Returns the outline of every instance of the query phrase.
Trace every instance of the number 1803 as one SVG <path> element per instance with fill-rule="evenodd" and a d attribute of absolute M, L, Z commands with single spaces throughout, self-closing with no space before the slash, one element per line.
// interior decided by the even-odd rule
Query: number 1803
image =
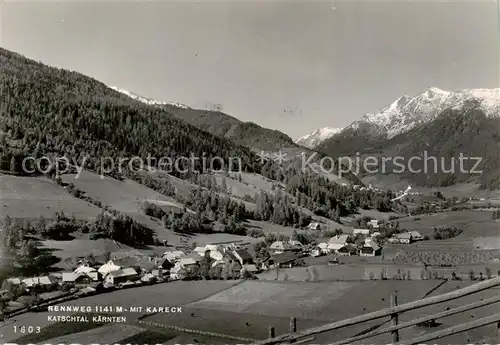
<path fill-rule="evenodd" d="M 29 333 L 27 334 L 34 333 L 40 333 L 41 329 L 39 326 L 35 327 L 31 326 L 23 326 L 17 327 L 19 326 L 13 326 L 15 334 L 16 333 L 24 333 L 22 334 Z"/>

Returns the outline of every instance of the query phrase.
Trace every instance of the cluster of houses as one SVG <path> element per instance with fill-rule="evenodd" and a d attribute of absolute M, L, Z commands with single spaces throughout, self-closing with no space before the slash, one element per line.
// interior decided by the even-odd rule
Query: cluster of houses
<path fill-rule="evenodd" d="M 318 256 L 331 254 L 344 255 L 376 256 L 381 254 L 381 248 L 374 239 L 374 237 L 369 235 L 369 229 L 361 229 L 359 230 L 366 230 L 362 232 L 356 232 L 366 236 L 362 247 L 359 247 L 354 244 L 349 242 L 349 235 L 345 234 L 335 236 L 325 241 L 319 243 L 312 251 L 311 256 Z"/>
<path fill-rule="evenodd" d="M 387 240 L 388 243 L 401 244 L 410 244 L 414 242 L 423 240 L 425 238 L 417 231 L 409 231 L 407 232 L 393 234 L 393 236 Z"/>

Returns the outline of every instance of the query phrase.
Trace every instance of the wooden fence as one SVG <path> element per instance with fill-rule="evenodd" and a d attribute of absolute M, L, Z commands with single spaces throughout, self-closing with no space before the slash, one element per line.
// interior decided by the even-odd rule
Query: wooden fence
<path fill-rule="evenodd" d="M 297 333 L 295 319 L 291 319 L 290 333 L 281 335 L 275 336 L 273 327 L 269 327 L 269 339 L 253 343 L 257 345 L 288 344 L 301 344 L 313 342 L 315 335 L 374 320 L 387 317 L 391 322 L 389 327 L 382 329 L 377 329 L 339 341 L 330 344 L 343 345 L 389 333 L 391 334 L 391 344 L 412 345 L 420 344 L 477 328 L 493 324 L 497 325 L 497 334 L 491 336 L 500 336 L 500 313 L 424 335 L 408 340 L 400 341 L 399 336 L 399 330 L 427 322 L 435 322 L 435 320 L 485 306 L 500 302 L 500 295 L 489 298 L 431 315 L 424 316 L 407 322 L 399 323 L 398 316 L 405 312 L 453 300 L 480 292 L 493 287 L 500 286 L 500 277 L 495 277 L 455 291 L 399 305 L 397 305 L 397 295 L 391 295 L 391 307 L 343 320 L 304 330 Z"/>

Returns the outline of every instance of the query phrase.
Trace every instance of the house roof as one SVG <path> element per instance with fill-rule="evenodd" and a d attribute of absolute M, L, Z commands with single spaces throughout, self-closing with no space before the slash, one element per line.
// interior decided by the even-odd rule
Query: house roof
<path fill-rule="evenodd" d="M 253 259 L 253 258 L 246 249 L 238 249 L 234 251 L 240 257 L 244 260 L 249 260 Z"/>
<path fill-rule="evenodd" d="M 241 268 L 243 268 L 248 272 L 257 272 L 258 270 L 256 266 L 257 265 L 251 264 L 246 264 L 248 265 L 243 265 L 243 267 Z"/>
<path fill-rule="evenodd" d="M 197 264 L 197 261 L 193 258 L 187 257 L 189 258 L 183 258 L 177 262 L 181 266 Z M 201 261 L 201 258 L 200 259 Z"/>
<path fill-rule="evenodd" d="M 275 242 L 271 244 L 270 249 L 279 250 L 290 250 L 297 249 L 297 246 L 294 245 L 290 243 L 282 241 L 275 241 Z"/>
<path fill-rule="evenodd" d="M 7 281 L 12 284 L 17 285 L 21 284 L 21 280 L 18 278 L 8 278 Z"/>
<path fill-rule="evenodd" d="M 414 237 L 422 237 L 421 233 L 420 233 L 417 231 L 410 231 L 411 236 Z"/>
<path fill-rule="evenodd" d="M 345 243 L 328 243 L 326 248 L 329 249 L 334 250 L 338 250 L 346 245 Z"/>
<path fill-rule="evenodd" d="M 137 275 L 137 273 L 135 270 L 135 269 L 128 267 L 129 268 L 125 268 L 110 272 L 109 275 L 115 277 L 121 277 L 126 276 Z"/>
<path fill-rule="evenodd" d="M 96 271 L 96 269 L 87 265 L 81 265 L 72 272 L 76 274 L 83 273 L 87 273 L 91 272 Z"/>
<path fill-rule="evenodd" d="M 329 239 L 331 240 L 327 241 L 331 244 L 346 244 L 347 238 L 348 240 L 349 235 L 345 234 L 343 234 L 341 235 L 335 236 Z"/>
<path fill-rule="evenodd" d="M 272 256 L 270 258 L 274 261 L 278 263 L 288 263 L 296 260 L 300 258 L 301 256 L 300 254 L 291 252 L 283 252 L 285 253 L 270 255 Z"/>
<path fill-rule="evenodd" d="M 303 247 L 303 245 L 300 241 L 296 240 L 290 240 L 289 243 L 295 246 Z"/>
<path fill-rule="evenodd" d="M 170 262 L 180 259 L 181 257 L 185 257 L 187 255 L 183 252 L 178 250 L 174 251 L 167 251 L 161 256 L 167 258 Z"/>
<path fill-rule="evenodd" d="M 412 236 L 411 233 L 407 233 L 409 232 L 405 233 L 395 234 L 395 237 L 399 239 L 411 239 Z"/>
<path fill-rule="evenodd" d="M 42 285 L 50 285 L 53 283 L 48 276 L 43 276 L 41 277 L 37 277 L 27 278 L 22 281 L 25 285 L 29 287 L 37 284 Z"/>
<path fill-rule="evenodd" d="M 99 268 L 98 271 L 100 273 L 104 275 L 110 272 L 115 271 L 120 269 L 121 267 L 115 264 L 113 260 L 110 260 Z"/>
<path fill-rule="evenodd" d="M 359 229 L 354 229 L 353 232 L 353 234 L 358 234 L 356 233 L 365 234 L 369 234 L 370 230 L 368 229 L 361 229 L 357 228 Z"/>
<path fill-rule="evenodd" d="M 367 243 L 366 241 L 363 247 L 363 248 L 367 248 L 367 247 L 371 248 L 375 251 L 379 250 L 380 248 L 380 246 L 376 243 L 372 241 L 368 241 Z"/>

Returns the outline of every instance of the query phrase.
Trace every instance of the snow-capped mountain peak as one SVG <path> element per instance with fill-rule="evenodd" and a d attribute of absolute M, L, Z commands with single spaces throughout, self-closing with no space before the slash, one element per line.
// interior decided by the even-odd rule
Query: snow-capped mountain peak
<path fill-rule="evenodd" d="M 330 138 L 341 131 L 342 131 L 342 128 L 325 127 L 323 128 L 317 129 L 311 133 L 301 137 L 294 142 L 299 145 L 309 148 L 313 149 L 325 140 Z"/>
<path fill-rule="evenodd" d="M 110 88 L 127 96 L 133 99 L 149 105 L 167 105 L 174 106 L 180 108 L 188 109 L 191 108 L 186 105 L 180 103 L 167 101 L 162 101 L 154 100 L 143 97 L 131 92 L 124 89 L 113 86 L 110 86 Z"/>
<path fill-rule="evenodd" d="M 367 125 L 373 127 L 373 132 L 390 138 L 402 133 L 406 132 L 419 125 L 430 121 L 434 119 L 447 108 L 454 107 L 461 107 L 467 100 L 475 100 L 479 101 L 487 116 L 500 116 L 500 89 L 466 89 L 455 92 L 446 91 L 436 87 L 431 87 L 424 92 L 414 97 L 405 96 L 401 97 L 379 112 L 366 114 L 359 120 L 354 122 L 345 128 L 356 130 L 362 125 Z"/>

